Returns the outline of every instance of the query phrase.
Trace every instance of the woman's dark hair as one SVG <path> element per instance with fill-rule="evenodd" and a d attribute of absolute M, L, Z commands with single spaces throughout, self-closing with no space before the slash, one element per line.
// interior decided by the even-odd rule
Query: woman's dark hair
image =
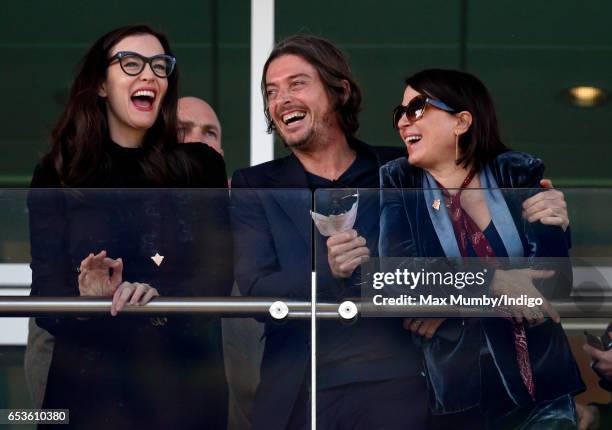
<path fill-rule="evenodd" d="M 468 73 L 453 70 L 429 69 L 417 73 L 405 79 L 405 83 L 416 91 L 439 100 L 451 107 L 457 112 L 466 111 L 470 112 L 472 116 L 472 123 L 468 131 L 459 137 L 459 146 L 461 155 L 457 162 L 467 168 L 471 163 L 479 171 L 490 161 L 500 154 L 509 150 L 500 138 L 498 121 L 493 101 L 485 85 L 476 77 Z"/>
<path fill-rule="evenodd" d="M 308 34 L 296 34 L 285 39 L 276 45 L 264 65 L 261 85 L 261 89 L 264 101 L 264 111 L 267 121 L 269 133 L 273 132 L 276 128 L 270 115 L 266 91 L 266 76 L 268 68 L 271 62 L 284 55 L 296 55 L 301 57 L 313 66 L 317 71 L 330 98 L 332 107 L 338 114 L 339 125 L 347 136 L 353 136 L 359 128 L 358 115 L 361 109 L 361 91 L 351 71 L 345 56 L 341 51 L 328 40 Z M 350 86 L 348 95 L 342 81 L 347 81 Z"/>
<path fill-rule="evenodd" d="M 87 186 L 110 170 L 110 161 L 104 151 L 104 147 L 110 139 L 106 110 L 106 100 L 98 95 L 99 88 L 106 78 L 108 62 L 112 48 L 126 37 L 138 35 L 152 35 L 158 39 L 167 55 L 172 55 L 171 48 L 165 35 L 145 25 L 132 25 L 116 29 L 99 38 L 87 52 L 78 65 L 66 107 L 52 133 L 52 149 L 43 159 L 43 163 L 51 163 L 58 175 L 62 186 Z M 177 121 L 176 116 L 178 88 L 178 71 L 175 66 L 174 72 L 168 77 L 168 88 L 161 104 L 160 112 L 155 122 L 145 135 L 143 146 L 145 155 L 141 165 L 144 175 L 155 185 L 165 184 L 170 174 L 169 167 L 162 152 L 166 145 L 176 144 Z"/>

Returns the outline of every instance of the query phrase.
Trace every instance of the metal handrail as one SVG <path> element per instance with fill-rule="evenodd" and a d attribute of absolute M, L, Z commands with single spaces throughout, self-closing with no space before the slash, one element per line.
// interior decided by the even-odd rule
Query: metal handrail
<path fill-rule="evenodd" d="M 264 317 L 271 316 L 277 319 L 309 319 L 311 315 L 311 303 L 307 301 L 284 300 L 275 298 L 229 297 L 159 297 L 142 306 L 127 306 L 122 312 L 127 314 L 158 315 L 195 314 L 224 317 Z M 111 306 L 111 300 L 107 298 L 79 297 L 42 297 L 20 296 L 0 296 L 0 317 L 17 317 L 63 315 L 78 315 L 83 316 L 108 314 Z M 433 316 L 456 317 L 484 316 L 483 310 L 455 307 L 423 306 L 412 306 L 399 309 L 375 308 L 370 304 L 360 303 L 354 299 L 360 317 L 385 316 Z M 602 301 L 593 300 L 578 302 L 552 302 L 552 305 L 563 318 L 612 318 L 612 302 Z M 316 317 L 322 319 L 343 319 L 352 318 L 341 311 L 344 304 L 321 302 L 316 305 Z M 285 312 L 278 313 L 279 305 Z M 500 315 L 492 312 L 488 315 Z"/>
<path fill-rule="evenodd" d="M 235 297 L 159 297 L 153 299 L 145 305 L 140 306 L 126 306 L 121 312 L 128 314 L 154 315 L 191 314 L 201 314 L 213 316 L 234 317 L 253 317 L 270 315 L 270 308 L 279 299 L 265 298 Z M 54 297 L 0 296 L 0 316 L 7 317 L 41 316 L 60 315 L 94 315 L 109 314 L 112 302 L 109 298 L 86 297 Z M 310 303 L 302 301 L 292 301 L 290 311 L 296 316 L 310 313 Z"/>

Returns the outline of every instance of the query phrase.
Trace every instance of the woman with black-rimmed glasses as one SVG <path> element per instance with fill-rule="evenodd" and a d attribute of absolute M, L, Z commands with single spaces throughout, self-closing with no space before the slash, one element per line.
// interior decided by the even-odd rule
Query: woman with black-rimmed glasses
<path fill-rule="evenodd" d="M 501 141 L 495 109 L 488 91 L 482 82 L 472 75 L 459 71 L 432 69 L 407 77 L 402 103 L 393 111 L 393 124 L 407 148 L 407 156 L 390 162 L 381 168 L 381 227 L 379 247 L 381 257 L 415 257 L 421 260 L 403 260 L 405 264 L 416 264 L 430 257 L 451 267 L 450 259 L 459 259 L 466 264 L 477 259 L 486 272 L 489 297 L 518 297 L 523 294 L 532 298 L 568 297 L 573 282 L 568 255 L 568 237 L 562 229 L 563 216 L 549 216 L 532 223 L 524 213 L 524 200 L 538 194 L 544 168 L 542 161 L 528 154 L 511 151 Z M 414 333 L 423 350 L 432 410 L 441 416 L 433 420 L 439 428 L 472 429 L 576 429 L 575 407 L 572 395 L 585 389 L 557 314 L 545 299 L 539 306 L 512 307 L 492 318 L 406 318 L 403 326 Z M 556 257 L 551 271 L 525 265 L 541 257 Z M 462 294 L 471 294 L 467 286 Z M 515 189 L 501 192 L 500 188 Z"/>
<path fill-rule="evenodd" d="M 176 143 L 176 117 L 178 73 L 166 36 L 146 26 L 129 26 L 113 30 L 96 41 L 80 62 L 67 105 L 53 132 L 51 149 L 36 166 L 28 198 L 32 260 L 32 296 L 55 296 L 107 297 L 112 300 L 111 317 L 63 316 L 37 319 L 37 323 L 55 336 L 56 341 L 42 408 L 70 409 L 70 428 L 130 429 L 137 428 L 226 428 L 227 390 L 223 368 L 219 321 L 177 316 L 141 317 L 124 315 L 121 311 L 127 306 L 144 305 L 156 296 L 228 296 L 232 278 L 226 190 L 215 194 L 165 188 L 227 188 L 224 160 L 207 145 Z"/>

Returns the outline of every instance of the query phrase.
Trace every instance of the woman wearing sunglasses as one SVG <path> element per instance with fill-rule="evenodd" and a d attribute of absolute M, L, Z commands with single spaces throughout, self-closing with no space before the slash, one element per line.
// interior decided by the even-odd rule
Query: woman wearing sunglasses
<path fill-rule="evenodd" d="M 544 168 L 540 160 L 528 154 L 510 151 L 501 141 L 494 106 L 487 89 L 476 77 L 463 72 L 447 70 L 426 70 L 407 78 L 402 104 L 394 110 L 393 122 L 407 148 L 407 158 L 394 160 L 381 168 L 382 199 L 380 257 L 475 257 L 491 262 L 490 275 L 491 295 L 525 293 L 532 297 L 567 295 L 571 285 L 571 267 L 565 261 L 551 270 L 511 269 L 494 264 L 510 257 L 568 257 L 568 241 L 561 227 L 524 219 L 522 206 L 525 199 L 536 194 Z M 429 384 L 432 410 L 439 428 L 538 429 L 576 429 L 573 394 L 584 389 L 579 373 L 555 311 L 544 300 L 541 307 L 510 308 L 508 313 L 492 318 L 408 318 L 403 326 L 422 337 L 416 339 L 422 345 Z M 502 193 L 498 188 L 524 188 Z"/>
<path fill-rule="evenodd" d="M 120 312 L 127 306 L 144 305 L 156 296 L 228 296 L 232 281 L 231 252 L 227 220 L 227 191 L 205 193 L 165 188 L 227 188 L 224 160 L 207 145 L 194 144 L 178 145 L 176 139 L 177 76 L 176 63 L 165 35 L 145 26 L 129 26 L 113 30 L 96 41 L 80 62 L 67 105 L 52 135 L 52 147 L 35 169 L 28 198 L 32 260 L 32 295 L 99 297 L 112 299 L 111 316 L 61 316 L 36 319 L 38 325 L 48 330 L 56 339 L 42 408 L 69 409 L 70 428 L 88 429 L 179 428 L 225 428 L 227 394 L 220 340 L 220 321 L 184 316 L 130 316 Z"/>

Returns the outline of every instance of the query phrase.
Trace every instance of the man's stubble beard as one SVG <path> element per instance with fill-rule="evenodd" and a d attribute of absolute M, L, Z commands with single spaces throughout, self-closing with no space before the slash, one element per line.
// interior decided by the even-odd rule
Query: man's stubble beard
<path fill-rule="evenodd" d="M 312 141 L 315 134 L 315 130 L 314 127 L 310 128 L 304 137 L 296 141 L 292 142 L 288 142 L 283 133 L 281 132 L 279 127 L 277 125 L 277 133 L 286 148 L 293 150 L 298 150 L 307 148 L 310 142 Z"/>
<path fill-rule="evenodd" d="M 281 129 L 276 123 L 276 132 L 283 143 L 283 146 L 291 150 L 306 150 L 311 148 L 315 144 L 317 140 L 325 141 L 328 135 L 329 129 L 339 127 L 337 119 L 337 112 L 331 109 L 324 115 L 323 115 L 314 121 L 311 128 L 307 131 L 305 136 L 298 141 L 292 142 L 287 142 L 287 140 L 281 131 Z"/>
<path fill-rule="evenodd" d="M 331 127 L 339 127 L 336 121 L 336 113 L 330 110 L 327 114 L 323 115 L 318 121 L 315 121 L 304 137 L 298 141 L 292 142 L 288 142 L 281 131 L 281 128 L 276 125 L 276 132 L 281 139 L 285 147 L 291 150 L 307 150 L 317 139 L 321 140 L 325 140 L 327 135 L 326 130 Z"/>

